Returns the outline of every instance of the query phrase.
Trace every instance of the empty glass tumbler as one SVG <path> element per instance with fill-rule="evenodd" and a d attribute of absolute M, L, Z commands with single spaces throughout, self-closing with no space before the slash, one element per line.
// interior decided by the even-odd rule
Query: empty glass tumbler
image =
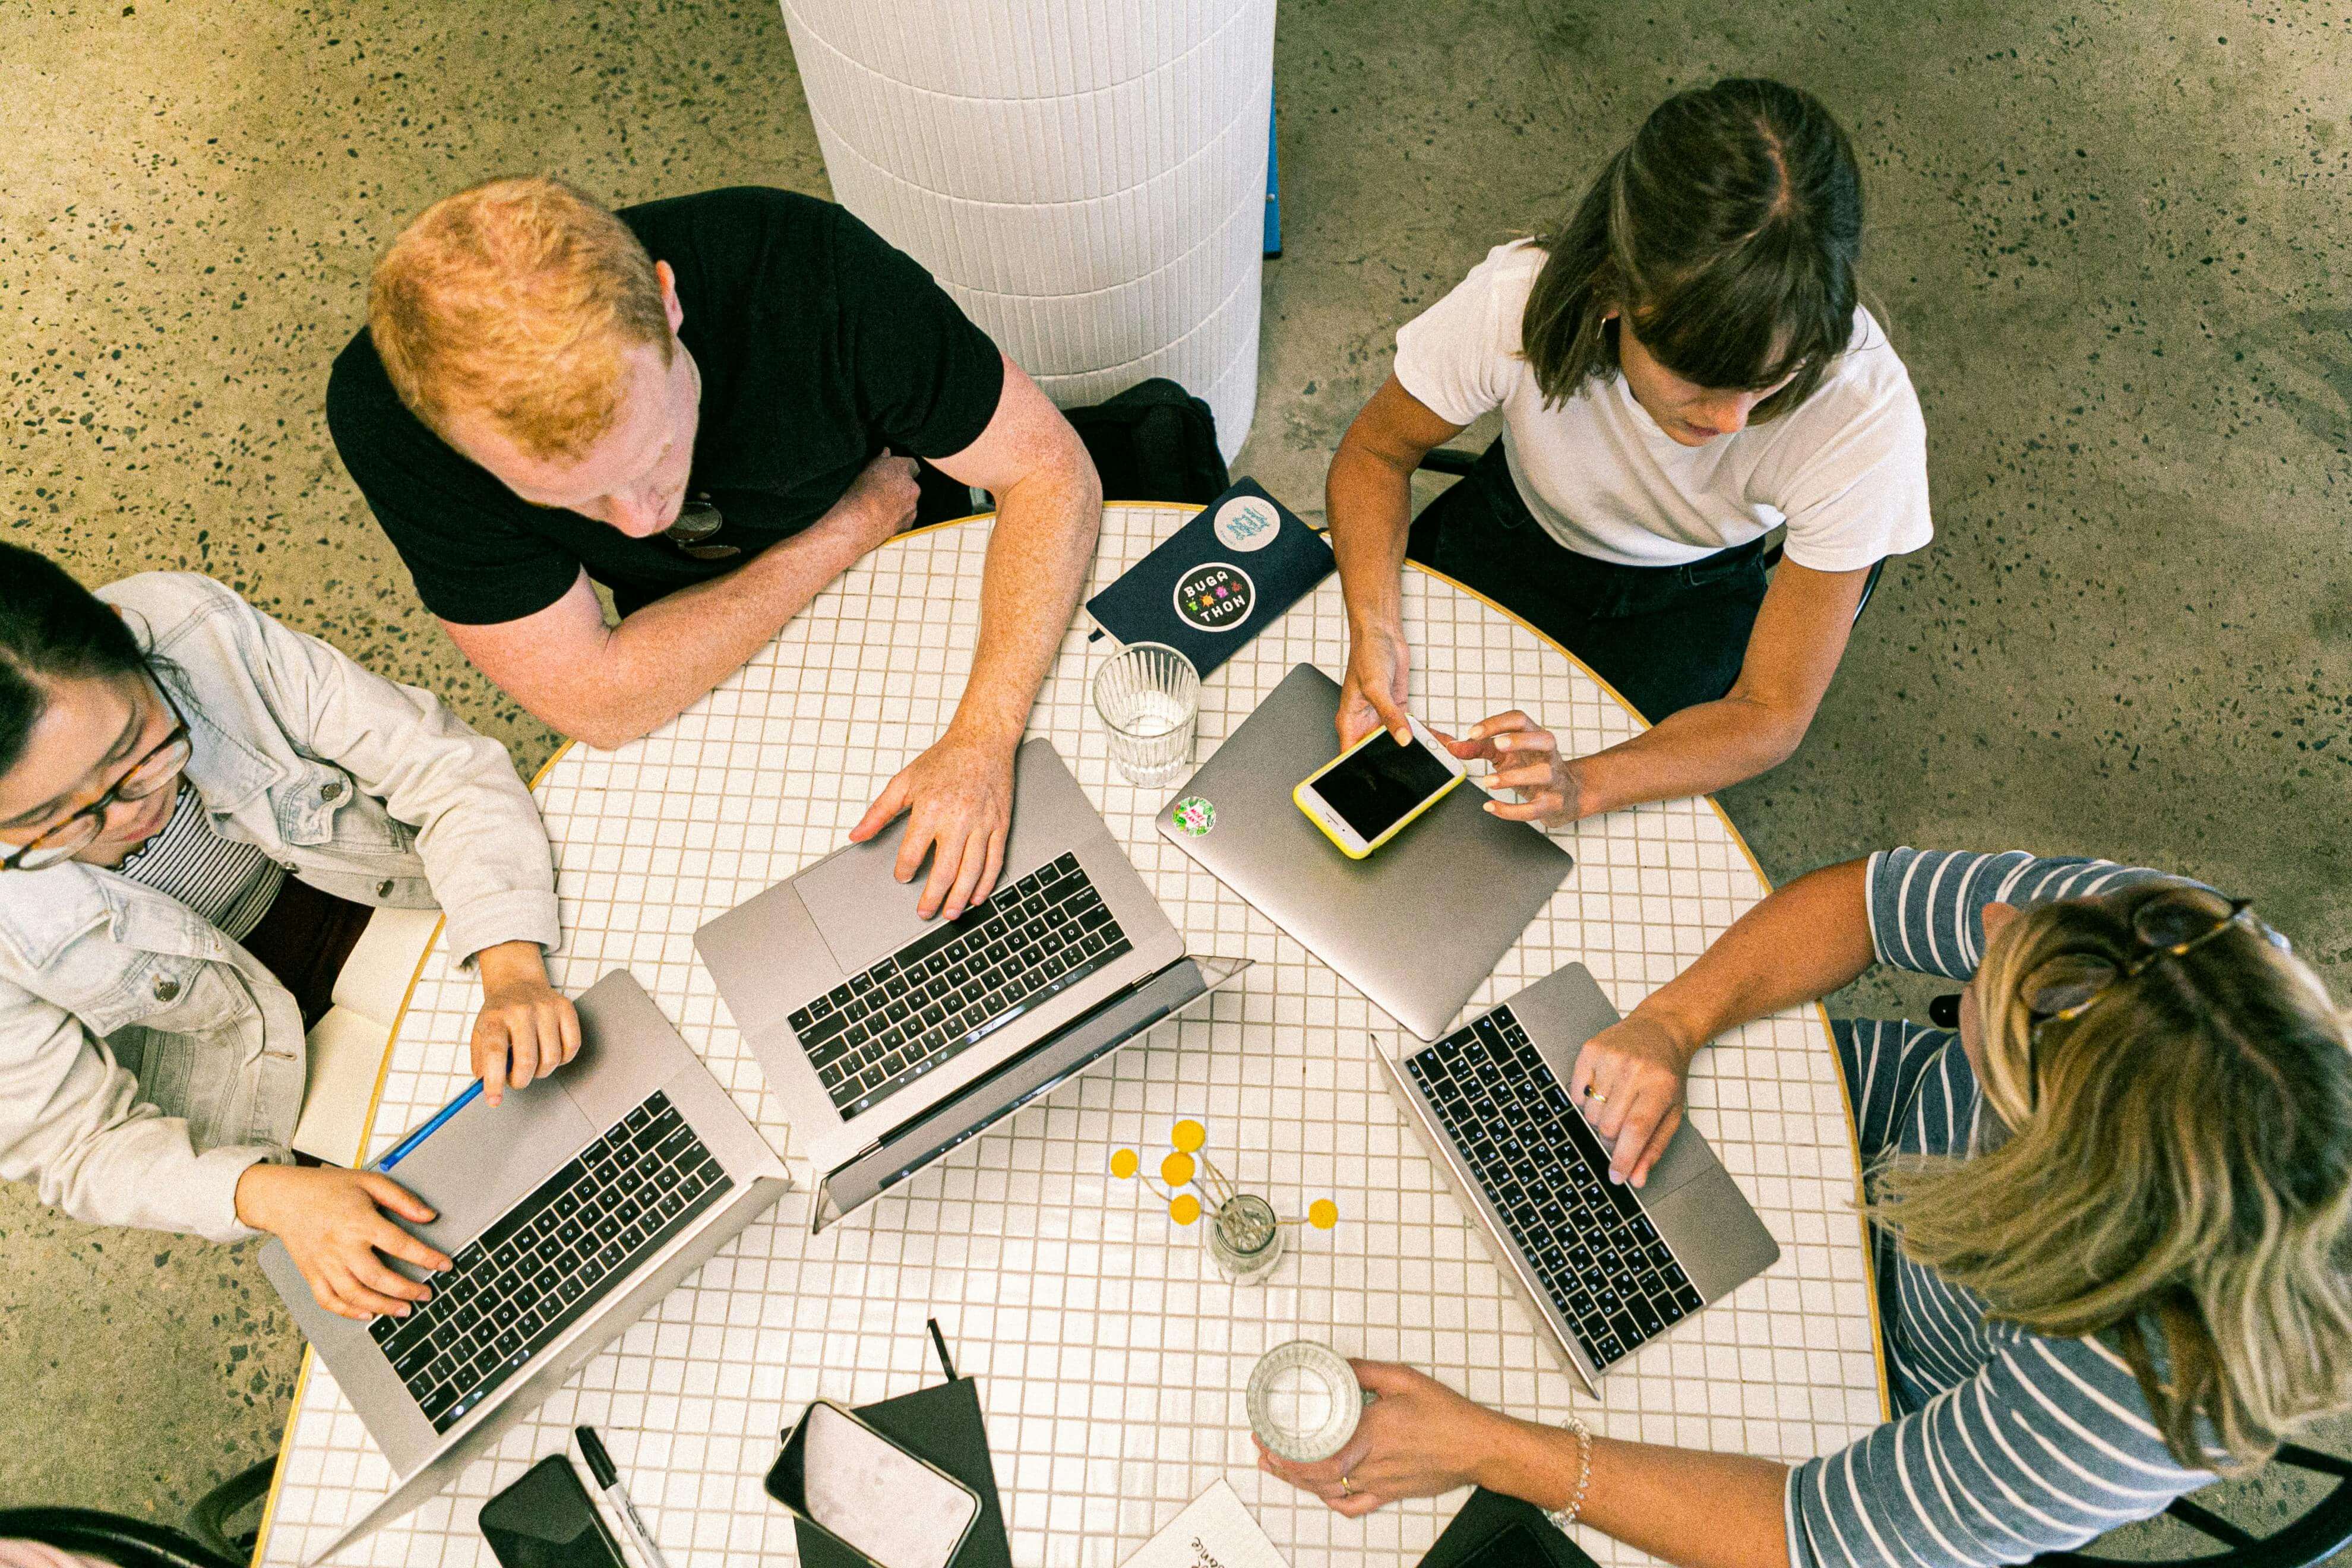
<path fill-rule="evenodd" d="M 1190 660 L 1176 648 L 1154 642 L 1139 642 L 1124 647 L 1105 661 L 1093 680 L 1093 702 L 1108 731 L 1109 755 L 1122 775 L 1138 785 L 1160 785 L 1172 781 L 1190 763 L 1197 724 L 1200 677 Z"/>

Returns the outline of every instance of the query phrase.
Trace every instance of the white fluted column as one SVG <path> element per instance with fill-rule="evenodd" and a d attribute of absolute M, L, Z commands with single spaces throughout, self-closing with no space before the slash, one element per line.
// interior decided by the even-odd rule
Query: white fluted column
<path fill-rule="evenodd" d="M 1098 402 L 1150 375 L 1171 377 L 1210 404 L 1227 460 L 1238 453 L 1255 411 L 1274 0 L 782 0 L 782 11 L 835 197 L 889 241 L 922 262 L 965 310 L 1063 406 Z"/>

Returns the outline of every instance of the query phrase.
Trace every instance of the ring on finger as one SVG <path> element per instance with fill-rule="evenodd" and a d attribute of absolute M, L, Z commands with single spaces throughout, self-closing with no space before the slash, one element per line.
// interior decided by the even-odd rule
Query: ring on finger
<path fill-rule="evenodd" d="M 1339 1482 L 1343 1497 L 1351 1497 L 1356 1493 L 1349 1476 L 1343 1474 L 1339 1479 Z"/>
<path fill-rule="evenodd" d="M 1607 1104 L 1607 1097 L 1589 1083 L 1585 1087 L 1583 1092 L 1587 1099 L 1597 1104 Z"/>

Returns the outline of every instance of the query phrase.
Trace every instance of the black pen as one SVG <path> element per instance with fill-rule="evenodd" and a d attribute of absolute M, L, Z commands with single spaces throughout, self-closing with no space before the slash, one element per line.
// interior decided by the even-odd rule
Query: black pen
<path fill-rule="evenodd" d="M 668 1564 L 621 1483 L 616 1469 L 593 1428 L 585 1425 L 575 1427 L 575 1436 L 596 1485 L 623 1514 L 649 1568 L 668 1568 Z"/>

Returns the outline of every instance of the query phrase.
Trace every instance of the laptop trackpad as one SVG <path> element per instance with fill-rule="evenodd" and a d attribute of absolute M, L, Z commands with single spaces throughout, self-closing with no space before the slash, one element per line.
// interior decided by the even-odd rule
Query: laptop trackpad
<path fill-rule="evenodd" d="M 919 917 L 917 905 L 930 868 L 928 859 L 914 882 L 900 884 L 895 879 L 895 866 L 908 819 L 903 815 L 887 829 L 865 844 L 848 846 L 793 878 L 792 887 L 810 913 L 829 951 L 845 974 L 857 974 L 939 924 Z"/>
<path fill-rule="evenodd" d="M 403 1224 L 444 1253 L 453 1255 L 600 1132 L 560 1086 L 561 1072 L 556 1079 L 537 1079 L 521 1090 L 509 1089 L 497 1108 L 477 1098 L 386 1174 L 438 1211 L 436 1221 L 422 1227 Z"/>

